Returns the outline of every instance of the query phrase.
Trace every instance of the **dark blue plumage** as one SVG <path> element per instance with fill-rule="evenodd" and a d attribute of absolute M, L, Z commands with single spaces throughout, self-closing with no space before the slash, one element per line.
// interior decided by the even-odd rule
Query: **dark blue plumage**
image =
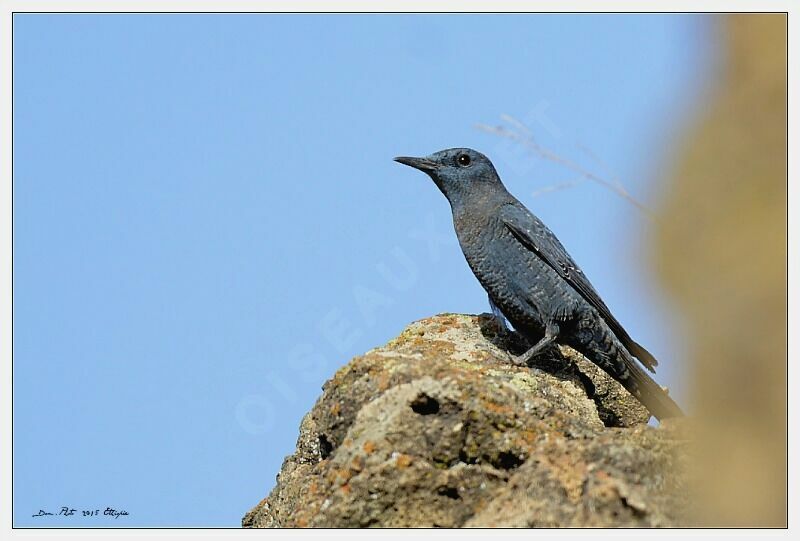
<path fill-rule="evenodd" d="M 681 415 L 680 407 L 645 373 L 633 357 L 653 372 L 658 361 L 641 346 L 634 342 L 601 299 L 589 281 L 552 232 L 506 189 L 489 159 L 479 152 L 464 147 L 440 151 L 425 158 L 398 157 L 394 160 L 426 172 L 450 202 L 456 234 L 463 252 L 471 269 L 489 295 L 490 300 L 521 334 L 537 343 L 515 361 L 523 365 L 545 347 L 555 342 L 569 345 L 579 351 L 618 381 L 635 396 L 659 419 Z"/>

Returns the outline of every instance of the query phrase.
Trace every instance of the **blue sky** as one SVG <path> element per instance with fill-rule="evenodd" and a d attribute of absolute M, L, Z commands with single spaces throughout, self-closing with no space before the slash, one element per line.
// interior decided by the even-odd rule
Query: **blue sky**
<path fill-rule="evenodd" d="M 392 162 L 395 155 L 424 155 L 446 147 L 471 146 L 490 156 L 508 187 L 555 231 L 627 330 L 661 360 L 658 379 L 684 397 L 679 378 L 684 348 L 680 320 L 653 279 L 647 248 L 650 221 L 628 203 L 592 182 L 536 196 L 535 192 L 578 176 L 474 127 L 476 123 L 497 124 L 504 113 L 526 121 L 543 145 L 601 175 L 619 177 L 634 196 L 657 209 L 672 140 L 689 119 L 713 65 L 712 20 L 701 16 L 534 16 L 15 15 L 14 20 L 14 525 L 19 526 L 232 526 L 271 489 L 284 456 L 293 450 L 300 419 L 319 395 L 321 384 L 352 356 L 385 342 L 411 321 L 440 312 L 487 312 L 486 296 L 470 272 L 455 241 L 447 203 L 426 176 Z M 57 512 L 64 505 L 80 510 L 125 509 L 128 517 L 31 517 L 41 509 Z"/>

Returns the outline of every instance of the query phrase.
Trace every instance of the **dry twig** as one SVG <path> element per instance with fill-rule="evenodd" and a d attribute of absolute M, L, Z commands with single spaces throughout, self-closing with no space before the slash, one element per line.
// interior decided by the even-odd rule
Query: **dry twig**
<path fill-rule="evenodd" d="M 595 182 L 617 194 L 636 207 L 649 218 L 653 219 L 654 215 L 652 211 L 632 196 L 616 178 L 611 181 L 605 179 L 585 169 L 576 163 L 560 156 L 545 148 L 536 142 L 529 128 L 520 121 L 509 115 L 501 115 L 502 119 L 513 127 L 491 126 L 477 123 L 476 128 L 511 140 L 523 146 L 543 158 L 566 167 L 576 172 L 586 179 Z M 538 194 L 574 186 L 577 182 L 564 183 L 539 190 Z M 587 149 L 584 150 L 598 162 L 599 159 Z"/>

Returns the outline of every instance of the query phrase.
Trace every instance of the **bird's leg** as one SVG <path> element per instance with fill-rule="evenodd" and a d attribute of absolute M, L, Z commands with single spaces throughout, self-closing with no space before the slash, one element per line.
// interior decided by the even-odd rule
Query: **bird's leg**
<path fill-rule="evenodd" d="M 512 358 L 512 363 L 519 366 L 527 366 L 529 360 L 555 341 L 559 334 L 559 326 L 554 323 L 548 323 L 545 329 L 545 333 L 542 339 L 524 353 L 518 356 Z"/>
<path fill-rule="evenodd" d="M 498 324 L 503 330 L 508 331 L 509 329 L 508 323 L 505 317 L 497 306 L 492 300 L 490 296 L 488 298 L 491 310 Z"/>

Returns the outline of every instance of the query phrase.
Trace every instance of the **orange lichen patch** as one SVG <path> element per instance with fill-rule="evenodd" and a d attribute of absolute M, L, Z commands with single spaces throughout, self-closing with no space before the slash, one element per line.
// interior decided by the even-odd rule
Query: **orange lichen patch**
<path fill-rule="evenodd" d="M 529 429 L 526 429 L 518 431 L 514 440 L 514 445 L 518 447 L 531 447 L 535 444 L 539 437 L 539 435 L 536 431 Z"/>
<path fill-rule="evenodd" d="M 341 492 L 345 494 L 349 494 L 351 490 L 351 487 L 348 485 L 350 484 L 344 483 L 340 488 Z"/>
<path fill-rule="evenodd" d="M 591 495 L 596 498 L 603 501 L 612 501 L 619 498 L 620 496 L 619 488 L 617 484 L 617 481 L 604 471 L 600 470 L 594 472 L 594 481 L 591 486 Z"/>
<path fill-rule="evenodd" d="M 369 440 L 367 440 L 363 445 L 363 449 L 365 453 L 370 454 L 374 451 L 376 447 L 375 443 Z"/>
<path fill-rule="evenodd" d="M 345 484 L 354 476 L 354 472 L 349 469 L 344 469 L 339 471 L 339 475 L 336 477 L 342 480 L 340 484 Z"/>
<path fill-rule="evenodd" d="M 378 390 L 383 391 L 389 388 L 391 380 L 389 374 L 385 372 L 382 372 L 377 375 L 377 386 Z"/>
<path fill-rule="evenodd" d="M 405 454 L 399 454 L 396 459 L 395 463 L 398 468 L 405 468 L 411 465 L 413 461 L 412 456 Z"/>
<path fill-rule="evenodd" d="M 484 510 L 488 505 L 490 501 L 486 499 L 482 499 L 477 501 L 473 508 L 473 512 L 477 513 Z"/>
<path fill-rule="evenodd" d="M 325 480 L 326 480 L 328 484 L 332 484 L 335 482 L 337 475 L 337 470 L 333 468 L 330 468 L 325 474 Z"/>
<path fill-rule="evenodd" d="M 476 361 L 483 362 L 487 361 L 494 358 L 494 355 L 490 354 L 487 350 L 476 350 L 470 353 L 470 357 Z"/>
<path fill-rule="evenodd" d="M 446 378 L 451 381 L 457 386 L 460 386 L 471 381 L 475 381 L 479 378 L 472 373 L 464 370 L 457 364 L 459 361 L 441 363 L 437 366 L 432 363 L 429 368 L 432 372 L 432 377 L 439 379 Z M 468 392 L 464 389 L 462 398 L 469 398 Z"/>
<path fill-rule="evenodd" d="M 413 336 L 405 340 L 404 344 L 407 344 L 416 348 L 420 348 L 424 346 L 427 341 L 419 336 Z"/>
<path fill-rule="evenodd" d="M 383 365 L 380 365 L 376 363 L 371 363 L 369 367 L 367 369 L 365 373 L 371 377 L 373 377 L 383 371 Z"/>
<path fill-rule="evenodd" d="M 558 480 L 564 488 L 568 497 L 573 503 L 577 503 L 580 499 L 583 491 L 583 487 L 588 469 L 587 465 L 580 456 L 577 456 L 563 449 L 556 452 L 540 455 L 542 464 L 549 469 L 552 477 Z M 598 474 L 610 479 L 605 472 L 597 472 Z"/>
<path fill-rule="evenodd" d="M 330 411 L 331 415 L 336 416 L 340 415 L 341 409 L 341 405 L 338 401 L 331 406 Z"/>
<path fill-rule="evenodd" d="M 490 399 L 486 397 L 481 397 L 480 399 L 483 407 L 488 411 L 499 414 L 504 415 L 510 415 L 514 413 L 514 410 L 510 406 L 497 403 Z"/>
<path fill-rule="evenodd" d="M 350 469 L 356 472 L 360 472 L 364 469 L 365 461 L 362 456 L 355 456 L 351 461 L 350 465 Z"/>
<path fill-rule="evenodd" d="M 346 484 L 354 474 L 349 468 L 345 469 L 331 468 L 326 475 L 326 479 L 328 483 L 332 485 L 336 484 L 341 485 Z"/>
<path fill-rule="evenodd" d="M 448 315 L 446 316 L 442 316 L 438 318 L 439 323 L 444 326 L 445 325 L 449 325 L 451 326 L 458 323 L 458 319 L 456 316 L 452 315 Z"/>
<path fill-rule="evenodd" d="M 443 340 L 432 340 L 425 342 L 428 350 L 433 354 L 439 354 L 443 356 L 448 356 L 452 355 L 455 351 L 455 346 L 452 342 Z"/>
<path fill-rule="evenodd" d="M 333 382 L 339 382 L 347 378 L 354 366 L 360 363 L 364 358 L 363 356 L 355 356 L 349 364 L 343 366 L 336 371 L 332 379 Z"/>

